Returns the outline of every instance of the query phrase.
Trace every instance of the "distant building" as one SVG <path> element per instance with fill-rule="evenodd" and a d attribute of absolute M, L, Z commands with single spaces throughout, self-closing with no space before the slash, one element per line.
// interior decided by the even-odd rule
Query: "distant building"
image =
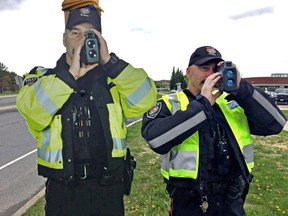
<path fill-rule="evenodd" d="M 260 88 L 264 90 L 273 91 L 275 91 L 276 88 L 288 88 L 288 73 L 274 73 L 270 75 L 272 76 L 270 77 L 253 77 L 243 78 L 246 80 L 251 84 L 256 87 Z"/>
<path fill-rule="evenodd" d="M 170 88 L 170 80 L 162 80 L 158 81 L 154 81 L 155 85 L 156 85 L 157 89 L 161 91 L 162 90 L 169 90 Z"/>
<path fill-rule="evenodd" d="M 272 72 L 271 77 L 288 77 L 288 73 L 273 73 Z"/>

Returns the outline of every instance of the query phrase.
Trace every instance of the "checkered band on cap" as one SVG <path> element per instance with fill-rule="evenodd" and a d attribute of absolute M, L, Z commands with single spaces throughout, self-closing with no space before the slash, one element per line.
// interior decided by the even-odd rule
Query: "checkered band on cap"
<path fill-rule="evenodd" d="M 64 0 L 62 4 L 62 10 L 65 11 L 70 11 L 75 9 L 84 7 L 88 5 L 91 5 L 95 7 L 98 11 L 101 16 L 101 12 L 103 12 L 103 10 L 99 5 L 99 0 Z"/>

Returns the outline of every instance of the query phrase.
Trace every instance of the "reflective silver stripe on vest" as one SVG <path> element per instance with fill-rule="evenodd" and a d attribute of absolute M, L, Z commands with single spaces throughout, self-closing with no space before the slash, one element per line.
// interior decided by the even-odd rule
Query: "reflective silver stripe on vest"
<path fill-rule="evenodd" d="M 177 95 L 178 94 L 170 94 L 172 95 L 168 95 L 168 98 L 171 103 L 172 107 L 171 113 L 172 115 L 176 113 L 175 112 L 179 110 L 180 109 L 179 104 L 180 106 L 179 101 Z"/>
<path fill-rule="evenodd" d="M 50 128 L 48 128 L 44 130 L 42 134 L 42 139 L 41 148 L 38 148 L 37 155 L 38 153 L 38 157 L 47 162 L 53 163 L 58 161 L 62 161 L 63 160 L 62 155 L 62 150 L 54 150 L 52 151 L 48 150 L 48 148 L 50 141 L 50 132 L 51 134 Z"/>
<path fill-rule="evenodd" d="M 281 116 L 276 108 L 262 95 L 257 91 L 255 89 L 252 97 L 268 111 L 279 123 L 281 126 L 282 124 L 283 128 L 286 123 L 286 120 Z"/>
<path fill-rule="evenodd" d="M 139 88 L 126 98 L 126 102 L 129 107 L 136 106 L 134 105 L 140 102 L 148 93 L 151 90 L 152 86 L 150 82 L 150 79 L 147 77 L 146 79 Z"/>
<path fill-rule="evenodd" d="M 167 153 L 163 155 L 160 155 L 161 168 L 167 172 L 169 171 L 169 160 L 170 152 Z"/>
<path fill-rule="evenodd" d="M 126 140 L 124 139 L 117 138 L 113 138 L 113 148 L 118 150 L 122 150 L 126 149 Z"/>
<path fill-rule="evenodd" d="M 48 113 L 51 115 L 54 115 L 58 110 L 58 108 L 54 102 L 50 100 L 49 96 L 46 93 L 42 87 L 40 78 L 35 82 L 34 87 L 35 95 L 37 99 L 41 105 L 46 111 Z"/>
<path fill-rule="evenodd" d="M 161 164 L 161 168 L 164 170 L 168 171 L 169 167 L 170 168 L 174 170 L 188 170 L 195 171 L 196 169 L 196 152 L 194 151 L 183 151 L 179 150 L 181 151 L 172 151 L 170 154 L 170 158 L 168 154 L 167 153 L 168 156 L 160 158 L 163 160 Z M 170 161 L 166 161 L 170 159 Z"/>
<path fill-rule="evenodd" d="M 206 116 L 203 110 L 197 114 L 184 122 L 183 122 L 170 130 L 159 136 L 149 141 L 148 140 L 149 145 L 153 148 L 157 148 L 162 145 L 172 140 L 178 136 L 189 130 L 202 122 L 208 118 Z"/>
<path fill-rule="evenodd" d="M 247 163 L 250 163 L 254 161 L 253 146 L 254 145 L 250 144 L 243 147 L 243 154 Z"/>

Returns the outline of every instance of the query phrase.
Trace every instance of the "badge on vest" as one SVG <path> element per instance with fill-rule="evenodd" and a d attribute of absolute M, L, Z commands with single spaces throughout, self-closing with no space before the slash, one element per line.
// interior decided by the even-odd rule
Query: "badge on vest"
<path fill-rule="evenodd" d="M 162 103 L 161 102 L 157 102 L 157 104 L 150 109 L 146 114 L 148 118 L 153 119 L 156 117 L 161 110 L 162 106 Z"/>
<path fill-rule="evenodd" d="M 227 104 L 228 108 L 231 110 L 232 110 L 238 107 L 240 105 L 235 101 L 231 101 L 231 102 Z"/>

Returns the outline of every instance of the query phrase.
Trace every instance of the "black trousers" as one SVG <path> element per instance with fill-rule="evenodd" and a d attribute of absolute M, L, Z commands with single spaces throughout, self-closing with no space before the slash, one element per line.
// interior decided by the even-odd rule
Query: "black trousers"
<path fill-rule="evenodd" d="M 60 182 L 50 179 L 46 180 L 46 193 L 45 197 L 46 201 L 45 210 L 45 215 L 48 216 L 124 216 L 124 202 L 123 204 L 124 189 L 123 182 L 117 182 L 112 185 L 104 186 L 99 184 L 97 179 L 93 179 L 77 180 L 77 181 L 68 183 Z"/>
<path fill-rule="evenodd" d="M 205 214 L 201 209 L 200 206 L 202 202 L 200 197 L 195 191 L 184 188 L 174 188 L 173 194 L 172 192 L 171 197 L 170 211 L 169 216 L 189 216 L 187 215 L 196 216 L 246 216 L 243 206 L 244 204 L 242 198 L 240 198 L 228 203 L 224 201 L 227 199 L 225 194 L 208 195 L 207 198 L 209 206 Z"/>

